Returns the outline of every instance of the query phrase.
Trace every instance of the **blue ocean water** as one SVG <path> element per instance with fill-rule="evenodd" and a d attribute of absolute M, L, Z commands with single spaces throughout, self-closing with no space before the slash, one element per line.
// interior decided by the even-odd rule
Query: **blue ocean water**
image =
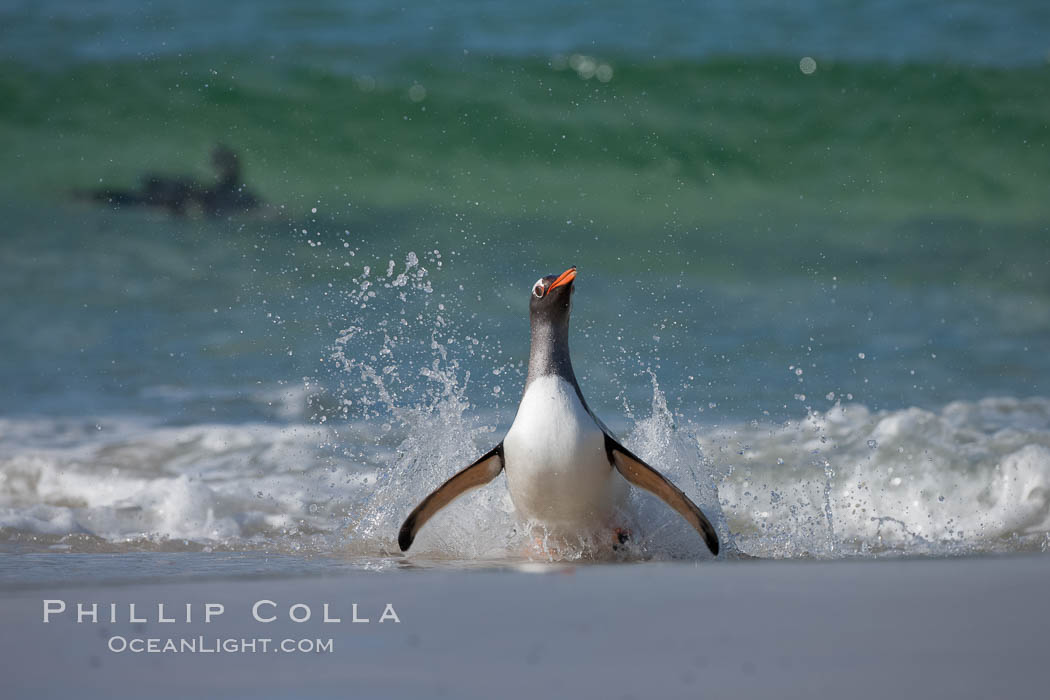
<path fill-rule="evenodd" d="M 1044 3 L 794 3 L 529 4 L 233 3 L 10 3 L 0 10 L 0 149 L 8 166 L 0 176 L 0 348 L 0 526 L 8 550 L 247 549 L 385 556 L 400 518 L 427 490 L 496 442 L 514 416 L 527 358 L 527 295 L 536 277 L 579 265 L 571 343 L 587 400 L 608 423 L 714 513 L 733 553 L 791 557 L 1043 549 L 1050 531 L 1050 285 L 1047 42 L 1050 14 Z M 91 190 L 134 190 L 150 172 L 210 183 L 209 151 L 219 142 L 238 152 L 244 183 L 265 202 L 257 210 L 213 216 L 88 201 Z M 436 523 L 419 547 L 434 558 L 470 559 L 505 553 L 514 523 L 502 488 L 494 485 Z M 699 551 L 669 515 L 640 498 L 654 526 L 639 546 L 650 556 L 695 557 Z"/>
<path fill-rule="evenodd" d="M 695 59 L 713 55 L 811 55 L 834 60 L 921 61 L 973 64 L 1019 65 L 1045 62 L 1048 50 L 1045 30 L 1050 22 L 1050 9 L 1036 0 L 991 3 L 968 0 L 920 4 L 894 0 L 872 3 L 833 3 L 805 0 L 787 5 L 769 0 L 743 3 L 721 0 L 700 4 L 674 0 L 659 0 L 650 3 L 598 2 L 475 3 L 458 0 L 437 5 L 415 1 L 392 4 L 373 1 L 346 3 L 330 0 L 296 3 L 268 0 L 216 4 L 197 0 L 179 3 L 111 1 L 86 4 L 70 0 L 8 2 L 3 14 L 6 27 L 5 49 L 19 57 L 41 62 L 138 58 L 216 50 L 252 52 L 262 57 L 274 52 L 331 50 L 362 55 L 379 64 L 409 53 L 446 59 L 464 51 L 488 55 L 547 56 L 560 52 L 600 50 L 643 57 Z"/>

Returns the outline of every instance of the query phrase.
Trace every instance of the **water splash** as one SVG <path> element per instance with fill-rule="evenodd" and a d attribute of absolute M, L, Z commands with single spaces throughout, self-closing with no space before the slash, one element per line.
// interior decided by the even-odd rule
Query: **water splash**
<path fill-rule="evenodd" d="M 727 472 L 705 457 L 697 439 L 694 426 L 680 427 L 681 420 L 668 407 L 666 396 L 660 387 L 656 373 L 648 370 L 653 391 L 649 416 L 638 420 L 626 438 L 625 445 L 678 485 L 701 509 L 711 521 L 719 535 L 723 550 L 729 556 L 735 555 L 737 550 L 719 500 L 719 483 L 727 477 Z M 649 494 L 632 488 L 631 499 L 638 534 L 632 533 L 637 553 L 645 557 L 698 559 L 707 556 L 705 546 L 694 530 L 665 504 Z"/>
<path fill-rule="evenodd" d="M 825 413 L 812 413 L 804 420 L 765 426 L 736 426 L 709 432 L 701 440 L 712 448 L 730 441 L 746 441 L 751 444 L 737 477 L 722 487 L 730 525 L 739 535 L 740 549 L 759 556 L 787 557 L 804 556 L 830 557 L 881 554 L 948 554 L 987 551 L 1035 550 L 1050 526 L 1050 400 L 991 398 L 976 402 L 955 402 L 937 413 L 916 408 L 873 413 L 861 405 L 839 405 Z"/>
<path fill-rule="evenodd" d="M 359 286 L 348 297 L 356 317 L 337 337 L 331 359 L 344 377 L 339 383 L 344 416 L 381 422 L 384 431 L 399 435 L 389 466 L 382 470 L 373 492 L 350 512 L 347 551 L 357 554 L 396 554 L 395 536 L 403 518 L 429 492 L 498 442 L 493 419 L 485 422 L 469 401 L 470 374 L 461 368 L 454 351 L 440 339 L 450 334 L 450 302 L 433 303 L 426 268 L 416 268 L 417 258 L 411 254 L 406 261 L 407 283 L 385 286 L 399 289 L 394 306 L 387 304 L 367 273 L 355 280 Z M 421 532 L 413 548 L 413 557 L 443 558 L 524 558 L 572 560 L 595 558 L 700 558 L 707 555 L 702 541 L 681 518 L 647 494 L 634 492 L 626 518 L 632 531 L 630 545 L 611 549 L 608 542 L 551 540 L 540 525 L 517 520 L 502 475 L 493 483 L 462 498 L 442 511 Z M 647 455 L 690 494 L 713 519 L 726 541 L 731 539 L 718 503 L 717 478 L 697 448 L 695 436 L 679 431 L 653 373 L 652 416 L 639 422 L 627 441 L 644 459 Z M 430 339 L 426 347 L 413 342 L 421 337 Z M 387 266 L 387 278 L 393 277 L 393 261 Z"/>
<path fill-rule="evenodd" d="M 406 253 L 361 265 L 348 290 L 330 293 L 339 307 L 323 309 L 337 328 L 321 370 L 298 386 L 260 386 L 252 400 L 276 407 L 285 424 L 167 426 L 141 419 L 101 415 L 88 420 L 48 419 L 0 420 L 0 527 L 9 546 L 80 551 L 164 548 L 258 549 L 300 553 L 338 553 L 375 558 L 397 554 L 396 533 L 402 519 L 428 492 L 497 443 L 499 426 L 509 418 L 482 409 L 473 397 L 490 395 L 463 362 L 479 351 L 467 313 L 435 290 L 430 271 L 442 269 L 440 252 Z M 679 485 L 712 519 L 728 556 L 834 557 L 1042 550 L 1050 539 L 1050 399 L 995 398 L 953 403 L 936 412 L 917 408 L 874 412 L 859 404 L 845 403 L 786 422 L 699 423 L 700 410 L 671 410 L 655 370 L 638 358 L 615 369 L 622 377 L 649 370 L 652 392 L 648 413 L 635 421 L 631 410 L 623 442 Z M 413 557 L 461 561 L 515 558 L 581 558 L 595 543 L 558 551 L 541 536 L 536 549 L 532 525 L 517 522 L 502 477 L 443 510 L 419 535 Z M 646 493 L 631 491 L 630 542 L 615 558 L 706 558 L 702 541 L 674 512 Z M 517 366 L 484 357 L 485 365 L 511 394 Z"/>
<path fill-rule="evenodd" d="M 0 420 L 0 524 L 7 547 L 68 551 L 251 549 L 300 554 L 336 552 L 375 560 L 396 552 L 395 536 L 402 518 L 426 493 L 499 440 L 495 418 L 478 414 L 469 400 L 471 385 L 461 372 L 431 370 L 429 399 L 397 408 L 403 424 L 378 435 L 373 420 L 280 428 L 264 424 L 163 427 L 136 420 Z M 841 558 L 895 555 L 947 555 L 985 552 L 1042 551 L 1050 540 L 1050 400 L 1001 398 L 954 403 L 937 412 L 917 409 L 875 412 L 853 404 L 782 424 L 697 425 L 668 408 L 666 397 L 655 380 L 650 411 L 627 431 L 623 442 L 666 474 L 700 505 L 718 530 L 728 556 Z M 516 521 L 503 478 L 458 500 L 422 529 L 412 558 L 464 561 L 522 558 L 545 559 L 544 549 L 533 549 L 531 528 Z M 695 532 L 661 502 L 634 489 L 631 543 L 617 558 L 695 559 L 708 556 Z M 817 449 L 836 466 L 831 479 L 812 453 Z M 560 559 L 581 553 L 561 550 Z"/>

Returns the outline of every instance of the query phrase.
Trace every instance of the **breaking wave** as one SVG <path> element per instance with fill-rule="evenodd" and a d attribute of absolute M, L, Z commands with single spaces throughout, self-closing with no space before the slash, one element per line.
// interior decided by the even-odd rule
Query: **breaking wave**
<path fill-rule="evenodd" d="M 492 421 L 474 416 L 459 380 L 452 373 L 430 375 L 443 393 L 435 402 L 406 411 L 402 424 L 371 449 L 349 457 L 347 446 L 368 443 L 368 425 L 199 425 L 172 428 L 117 417 L 98 423 L 58 419 L 0 420 L 0 523 L 7 546 L 35 550 L 86 551 L 246 549 L 369 557 L 392 555 L 399 521 L 426 493 L 499 439 Z M 654 384 L 652 410 L 627 432 L 626 443 L 669 475 L 713 518 L 730 554 L 775 558 L 950 554 L 1044 550 L 1050 538 L 1050 400 L 990 398 L 974 402 L 955 402 L 936 412 L 916 408 L 875 412 L 851 403 L 782 424 L 694 425 L 669 412 L 661 390 Z M 446 508 L 421 533 L 412 554 L 421 559 L 494 559 L 523 556 L 526 542 L 501 478 Z M 635 557 L 692 559 L 705 556 L 699 538 L 665 506 L 646 494 L 634 492 Z"/>

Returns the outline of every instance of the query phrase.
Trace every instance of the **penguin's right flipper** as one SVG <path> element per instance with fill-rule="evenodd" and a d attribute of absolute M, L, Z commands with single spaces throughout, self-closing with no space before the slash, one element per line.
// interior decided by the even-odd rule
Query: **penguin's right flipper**
<path fill-rule="evenodd" d="M 435 513 L 466 491 L 486 484 L 500 474 L 504 467 L 502 442 L 470 465 L 456 474 L 425 498 L 408 516 L 399 531 L 398 542 L 401 551 L 407 551 L 411 546 L 418 532 Z"/>
<path fill-rule="evenodd" d="M 686 519 L 703 537 L 707 546 L 713 555 L 717 556 L 720 548 L 716 531 L 699 507 L 683 492 L 665 477 L 635 455 L 606 433 L 606 450 L 610 460 L 623 477 L 630 483 L 655 495 Z"/>

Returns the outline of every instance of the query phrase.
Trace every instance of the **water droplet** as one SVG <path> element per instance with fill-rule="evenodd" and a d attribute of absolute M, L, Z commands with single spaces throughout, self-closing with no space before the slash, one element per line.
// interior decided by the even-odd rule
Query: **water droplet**
<path fill-rule="evenodd" d="M 872 449 L 877 449 L 878 445 L 877 441 L 873 439 L 869 439 L 867 442 L 867 446 Z"/>
<path fill-rule="evenodd" d="M 427 94 L 425 87 L 418 83 L 411 86 L 408 91 L 408 96 L 411 101 L 416 103 L 421 102 L 426 98 Z"/>

